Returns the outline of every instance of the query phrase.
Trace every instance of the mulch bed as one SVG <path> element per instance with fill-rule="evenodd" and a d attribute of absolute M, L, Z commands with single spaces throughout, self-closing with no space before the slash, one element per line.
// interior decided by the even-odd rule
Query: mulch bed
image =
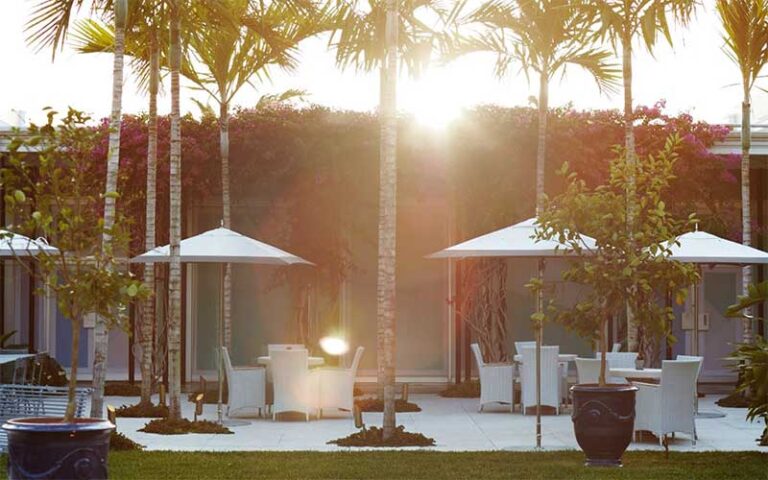
<path fill-rule="evenodd" d="M 403 426 L 398 426 L 395 432 L 387 441 L 383 441 L 383 430 L 376 427 L 371 427 L 352 434 L 346 437 L 330 441 L 327 443 L 345 447 L 396 447 L 413 446 L 417 447 L 434 446 L 435 442 L 433 438 L 427 437 L 420 433 L 406 432 Z"/>
<path fill-rule="evenodd" d="M 355 400 L 355 404 L 359 407 L 362 412 L 383 412 L 383 401 L 376 398 L 363 398 Z M 395 402 L 395 408 L 397 413 L 419 412 L 422 411 L 420 407 L 417 404 L 405 401 L 401 399 L 397 399 Z"/>
<path fill-rule="evenodd" d="M 716 404 L 721 407 L 728 408 L 749 408 L 749 402 L 744 395 L 739 392 L 734 392 L 727 396 L 720 399 L 716 401 Z"/>
<path fill-rule="evenodd" d="M 217 423 L 205 420 L 196 421 L 192 421 L 183 418 L 178 420 L 164 419 L 156 419 L 149 422 L 139 431 L 164 435 L 175 435 L 192 433 L 213 434 L 234 434 L 231 430 Z"/>
<path fill-rule="evenodd" d="M 480 398 L 480 381 L 467 381 L 458 384 L 454 384 L 449 386 L 444 390 L 440 392 L 440 396 L 447 398 Z"/>
<path fill-rule="evenodd" d="M 169 408 L 164 405 L 145 404 L 139 403 L 139 404 L 128 406 L 124 405 L 116 409 L 116 416 L 119 417 L 142 418 L 166 418 L 169 414 Z"/>
<path fill-rule="evenodd" d="M 104 396 L 141 396 L 141 389 L 140 385 L 136 384 L 132 384 L 124 382 L 106 382 L 104 389 Z"/>
<path fill-rule="evenodd" d="M 113 451 L 144 450 L 144 446 L 135 442 L 121 433 L 114 431 L 111 433 L 110 440 L 109 449 Z"/>

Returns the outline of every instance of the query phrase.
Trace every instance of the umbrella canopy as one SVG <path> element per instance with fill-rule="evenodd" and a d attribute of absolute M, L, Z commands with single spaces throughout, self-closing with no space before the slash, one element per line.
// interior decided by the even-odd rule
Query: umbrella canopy
<path fill-rule="evenodd" d="M 249 263 L 279 265 L 305 264 L 312 265 L 312 263 L 280 249 L 225 228 L 220 227 L 180 241 L 180 256 L 182 262 L 193 263 Z M 134 263 L 166 263 L 170 261 L 170 249 L 169 245 L 157 247 L 130 260 Z"/>
<path fill-rule="evenodd" d="M 536 240 L 535 236 L 536 224 L 536 218 L 532 218 L 513 225 L 466 241 L 450 247 L 428 256 L 428 258 L 457 258 L 480 257 L 526 257 L 539 258 L 571 255 L 572 251 L 569 246 L 554 240 Z M 592 250 L 596 248 L 595 240 L 590 237 L 582 235 L 582 239 L 584 243 L 584 248 Z"/>
<path fill-rule="evenodd" d="M 29 257 L 36 256 L 44 252 L 50 254 L 58 254 L 58 249 L 49 245 L 44 238 L 32 239 L 23 235 L 18 234 L 4 230 L 0 230 L 0 257 Z"/>
<path fill-rule="evenodd" d="M 742 244 L 724 239 L 706 232 L 696 230 L 676 237 L 677 242 L 670 246 L 670 258 L 685 263 L 716 264 L 763 264 L 768 263 L 768 253 Z"/>

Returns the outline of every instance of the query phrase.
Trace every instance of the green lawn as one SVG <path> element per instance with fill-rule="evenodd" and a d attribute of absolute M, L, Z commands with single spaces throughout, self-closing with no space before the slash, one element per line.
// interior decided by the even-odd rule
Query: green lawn
<path fill-rule="evenodd" d="M 690 479 L 735 479 L 768 480 L 768 453 L 745 452 L 729 453 L 671 453 L 667 461 L 663 453 L 649 452 L 630 452 L 625 455 L 623 469 L 599 469 L 582 467 L 583 457 L 579 452 L 508 453 L 504 452 L 456 453 L 387 451 L 383 452 L 344 452 L 332 453 L 310 452 L 237 452 L 215 453 L 129 452 L 114 452 L 110 454 L 110 478 L 115 479 L 296 479 L 300 478 L 325 479 L 493 479 L 662 479 L 667 480 Z M 4 465 L 0 471 L 0 478 L 5 479 Z"/>

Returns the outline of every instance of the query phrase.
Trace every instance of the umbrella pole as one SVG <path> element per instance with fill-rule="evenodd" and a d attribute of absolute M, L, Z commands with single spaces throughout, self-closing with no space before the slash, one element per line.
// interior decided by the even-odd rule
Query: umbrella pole
<path fill-rule="evenodd" d="M 541 440 L 542 436 L 541 429 L 541 350 L 543 339 L 543 322 L 539 321 L 536 330 L 536 420 L 536 447 L 541 449 Z M 543 313 L 543 291 L 539 287 L 536 298 L 536 309 L 537 313 Z M 538 277 L 540 282 L 544 282 L 545 261 L 542 257 L 538 262 Z"/>
<path fill-rule="evenodd" d="M 224 296 L 224 292 L 225 264 L 221 263 L 220 266 L 220 303 L 218 323 L 218 342 L 219 346 L 217 354 L 218 393 L 217 410 L 218 423 L 223 424 L 222 406 L 223 392 L 222 362 L 223 346 Z"/>
<path fill-rule="evenodd" d="M 699 332 L 700 298 L 700 288 L 702 271 L 700 266 L 698 264 L 696 267 L 698 279 L 694 282 L 693 311 L 694 320 L 693 325 L 693 333 L 692 350 L 694 356 L 699 356 L 700 345 L 699 344 Z"/>

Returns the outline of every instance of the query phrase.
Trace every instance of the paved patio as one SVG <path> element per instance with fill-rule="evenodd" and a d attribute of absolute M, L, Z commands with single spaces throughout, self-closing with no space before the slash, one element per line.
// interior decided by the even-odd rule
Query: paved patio
<path fill-rule="evenodd" d="M 444 451 L 535 450 L 535 416 L 524 416 L 519 413 L 510 414 L 508 410 L 487 408 L 483 413 L 477 413 L 477 399 L 448 399 L 433 395 L 411 395 L 411 400 L 421 406 L 423 412 L 398 414 L 398 424 L 404 425 L 406 430 L 422 433 L 435 439 L 437 446 L 429 449 Z M 146 419 L 118 418 L 118 430 L 151 450 L 169 450 L 190 451 L 309 450 L 324 451 L 345 450 L 327 442 L 356 432 L 351 415 L 332 416 L 325 412 L 323 420 L 274 422 L 269 419 L 249 419 L 251 424 L 232 428 L 234 435 L 195 434 L 170 436 L 143 433 L 136 431 L 146 423 Z M 670 449 L 677 451 L 729 451 L 752 450 L 766 451 L 766 447 L 758 447 L 755 440 L 762 433 L 763 424 L 745 421 L 746 409 L 720 409 L 713 404 L 719 395 L 710 395 L 700 400 L 700 410 L 725 412 L 725 418 L 701 418 L 696 421 L 699 437 L 696 445 L 692 445 L 688 437 L 682 434 L 670 440 Z M 543 437 L 543 448 L 547 450 L 567 450 L 578 449 L 569 412 L 556 416 L 544 416 L 542 421 Z M 658 443 L 648 435 L 644 441 L 632 443 L 629 448 L 633 450 L 662 450 Z M 107 403 L 115 406 L 134 404 L 136 397 L 108 397 Z M 381 424 L 381 413 L 364 413 L 365 424 L 376 426 Z M 205 405 L 202 418 L 212 420 L 216 419 L 216 405 Z M 193 418 L 194 404 L 184 401 L 183 413 L 186 418 Z"/>

